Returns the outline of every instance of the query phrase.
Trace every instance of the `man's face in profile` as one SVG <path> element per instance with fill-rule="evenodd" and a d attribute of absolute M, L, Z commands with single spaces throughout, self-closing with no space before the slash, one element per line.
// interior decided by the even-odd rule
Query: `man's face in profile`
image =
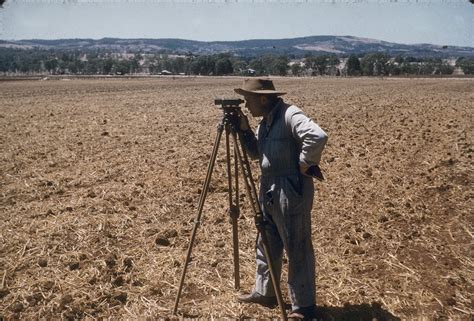
<path fill-rule="evenodd" d="M 246 101 L 245 106 L 250 112 L 253 117 L 260 117 L 265 115 L 266 113 L 266 104 L 265 106 L 266 97 L 263 95 L 244 95 L 245 103 Z"/>

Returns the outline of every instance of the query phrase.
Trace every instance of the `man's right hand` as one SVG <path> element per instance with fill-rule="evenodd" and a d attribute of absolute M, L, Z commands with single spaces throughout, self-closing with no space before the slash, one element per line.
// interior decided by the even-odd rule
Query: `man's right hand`
<path fill-rule="evenodd" d="M 239 130 L 243 132 L 250 130 L 250 127 L 248 119 L 246 115 L 241 111 L 239 111 L 239 116 L 238 114 L 239 120 Z"/>

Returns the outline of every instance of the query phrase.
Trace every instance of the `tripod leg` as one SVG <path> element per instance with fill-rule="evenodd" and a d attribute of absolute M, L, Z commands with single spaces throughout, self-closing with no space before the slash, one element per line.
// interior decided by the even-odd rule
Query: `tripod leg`
<path fill-rule="evenodd" d="M 287 316 L 278 278 L 276 276 L 273 262 L 269 248 L 268 241 L 264 225 L 265 224 L 262 211 L 259 203 L 254 182 L 253 182 L 250 165 L 247 154 L 244 147 L 242 145 L 242 155 L 240 152 L 237 136 L 234 130 L 232 131 L 232 135 L 238 160 L 242 168 L 245 184 L 255 216 L 255 223 L 259 234 L 261 234 L 264 254 L 266 258 L 270 274 L 280 310 L 281 315 L 283 320 L 287 321 Z"/>
<path fill-rule="evenodd" d="M 239 250 L 238 225 L 238 219 L 240 216 L 239 193 L 238 164 L 237 157 L 236 146 L 234 146 L 234 162 L 235 194 L 235 198 L 234 202 L 235 208 L 234 214 L 232 218 L 233 232 L 233 241 L 234 259 L 235 281 L 236 281 L 235 285 L 235 289 L 240 289 L 240 283 Z"/>
<path fill-rule="evenodd" d="M 194 222 L 194 227 L 192 233 L 190 242 L 188 247 L 187 254 L 184 264 L 177 295 L 176 298 L 174 307 L 173 314 L 176 314 L 183 285 L 194 242 L 197 230 L 200 223 L 203 207 L 207 194 L 218 151 L 219 145 L 224 127 L 221 123 L 219 126 L 210 160 L 208 166 L 207 174 L 201 193 L 198 205 L 198 213 L 195 221 Z"/>
<path fill-rule="evenodd" d="M 234 204 L 233 195 L 232 177 L 231 166 L 230 148 L 229 131 L 229 127 L 230 126 L 226 125 L 226 155 L 227 165 L 228 187 L 228 192 L 229 212 L 232 224 L 233 246 L 234 272 L 234 285 L 235 289 L 240 289 L 239 254 L 238 227 L 238 221 L 237 223 L 238 213 L 238 201 Z M 236 186 L 236 193 L 238 193 L 238 186 Z M 236 165 L 238 160 L 234 159 Z M 235 176 L 237 180 L 237 172 Z"/>

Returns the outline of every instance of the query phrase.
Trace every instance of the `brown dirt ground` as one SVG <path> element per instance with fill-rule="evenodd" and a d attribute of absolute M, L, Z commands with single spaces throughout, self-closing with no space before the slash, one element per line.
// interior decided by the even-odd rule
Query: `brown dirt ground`
<path fill-rule="evenodd" d="M 242 78 L 160 78 L 144 79 L 17 81 L 3 82 L 0 94 L 0 225 L 0 319 L 63 318 L 171 318 L 182 264 L 196 214 L 197 204 L 221 112 L 213 106 L 213 99 L 220 96 L 235 97 L 232 90 L 241 84 Z M 317 300 L 327 320 L 472 319 L 473 269 L 472 139 L 474 79 L 304 79 L 274 78 L 277 88 L 287 91 L 286 100 L 299 106 L 328 132 L 330 139 L 321 164 L 328 180 L 319 184 L 313 212 L 313 237 L 317 259 Z M 227 202 L 224 151 L 221 147 L 178 311 L 183 317 L 222 318 L 279 318 L 279 311 L 236 303 L 233 279 L 231 229 L 226 212 Z M 250 291 L 254 278 L 254 254 L 255 228 L 242 186 L 243 210 L 239 225 L 242 289 Z M 259 168 L 253 163 L 255 179 Z"/>

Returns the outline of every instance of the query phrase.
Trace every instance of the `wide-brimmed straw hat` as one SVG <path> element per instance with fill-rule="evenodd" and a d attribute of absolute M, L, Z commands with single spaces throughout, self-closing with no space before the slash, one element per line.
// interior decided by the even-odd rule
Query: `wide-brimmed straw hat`
<path fill-rule="evenodd" d="M 233 90 L 238 94 L 243 95 L 255 94 L 266 95 L 274 95 L 278 96 L 286 94 L 286 92 L 279 91 L 275 90 L 275 88 L 272 81 L 268 79 L 263 79 L 253 78 L 251 79 L 245 79 L 242 88 L 237 88 Z"/>

